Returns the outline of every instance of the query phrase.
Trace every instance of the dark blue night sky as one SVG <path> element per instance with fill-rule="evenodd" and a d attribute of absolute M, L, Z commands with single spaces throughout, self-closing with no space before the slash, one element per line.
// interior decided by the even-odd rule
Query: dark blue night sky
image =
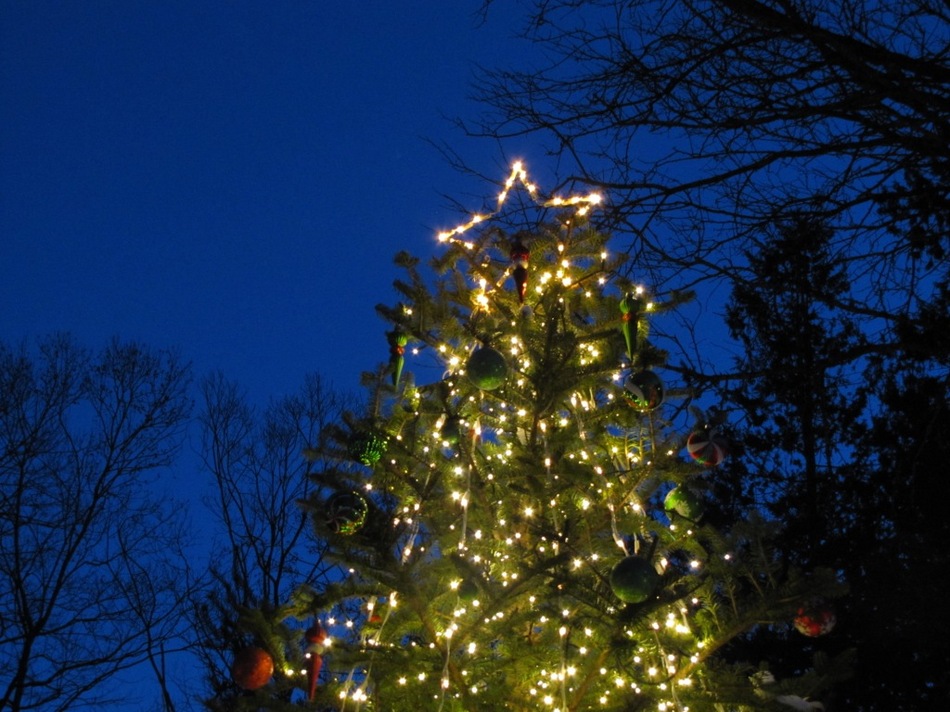
<path fill-rule="evenodd" d="M 375 303 L 395 301 L 393 254 L 405 249 L 425 258 L 439 250 L 436 233 L 464 221 L 449 197 L 477 212 L 493 201 L 498 188 L 455 171 L 432 145 L 448 145 L 483 175 L 503 181 L 514 158 L 524 159 L 538 182 L 546 172 L 538 148 L 466 139 L 448 118 L 480 110 L 469 98 L 476 65 L 502 66 L 529 49 L 515 40 L 514 9 L 500 8 L 479 24 L 480 0 L 363 0 L 359 2 L 211 0 L 105 0 L 62 2 L 7 0 L 0 4 L 0 339 L 12 346 L 59 330 L 73 333 L 81 343 L 97 351 L 113 336 L 179 350 L 199 378 L 215 369 L 240 382 L 256 405 L 298 391 L 308 373 L 319 373 L 339 389 L 357 392 L 360 372 L 388 359 L 385 325 L 374 312 Z M 165 483 L 179 497 L 193 497 L 192 522 L 201 527 L 200 480 L 194 477 L 193 444 Z M 188 663 L 176 659 L 172 677 L 189 678 Z M 153 692 L 135 682 L 132 690 L 153 701 Z"/>
<path fill-rule="evenodd" d="M 433 234 L 460 221 L 446 194 L 477 211 L 497 190 L 455 171 L 428 142 L 448 144 L 486 175 L 504 179 L 512 158 L 523 158 L 534 175 L 545 172 L 529 146 L 506 146 L 464 137 L 447 118 L 480 110 L 469 98 L 475 67 L 508 64 L 528 48 L 514 39 L 517 20 L 496 10 L 480 25 L 477 2 L 418 0 L 354 2 L 139 1 L 45 2 L 18 0 L 0 5 L 0 339 L 14 343 L 53 331 L 68 331 L 95 349 L 113 335 L 180 350 L 199 376 L 214 368 L 243 383 L 258 402 L 296 390 L 307 372 L 320 372 L 339 388 L 357 388 L 359 372 L 387 359 L 384 326 L 372 307 L 392 300 L 393 254 L 403 248 L 425 257 L 438 248 Z"/>

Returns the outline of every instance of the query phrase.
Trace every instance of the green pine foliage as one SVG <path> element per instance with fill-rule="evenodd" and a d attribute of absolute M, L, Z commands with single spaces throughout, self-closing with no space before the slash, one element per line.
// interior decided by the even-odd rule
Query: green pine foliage
<path fill-rule="evenodd" d="M 388 323 L 384 333 L 403 335 L 404 364 L 392 357 L 363 378 L 370 394 L 368 412 L 353 416 L 308 454 L 337 465 L 323 468 L 306 508 L 342 575 L 323 591 L 304 591 L 284 613 L 294 621 L 320 620 L 332 637 L 322 649 L 324 670 L 311 708 L 343 710 L 738 710 L 771 708 L 777 695 L 818 696 L 835 665 L 821 664 L 775 686 L 756 677 L 768 661 L 721 662 L 722 647 L 759 626 L 775 626 L 795 645 L 791 621 L 803 601 L 839 593 L 837 581 L 827 572 L 800 573 L 782 568 L 771 544 L 778 525 L 748 512 L 741 521 L 717 527 L 664 511 L 663 500 L 672 487 L 688 484 L 700 497 L 708 496 L 707 469 L 686 456 L 684 428 L 674 425 L 687 411 L 683 392 L 667 387 L 664 402 L 649 411 L 623 387 L 627 376 L 650 368 L 663 379 L 665 353 L 650 342 L 647 324 L 670 305 L 642 296 L 643 308 L 634 316 L 629 354 L 621 301 L 638 287 L 623 277 L 626 256 L 608 252 L 607 237 L 572 218 L 525 234 L 488 227 L 469 242 L 451 240 L 441 247 L 428 276 L 408 254 L 396 257 L 407 276 L 396 283 L 401 302 L 377 309 Z M 630 555 L 642 558 L 657 574 L 637 602 L 625 603 L 610 584 L 614 566 Z M 479 389 L 466 367 L 473 352 L 490 347 L 503 354 L 508 372 L 499 388 Z M 341 527 L 333 497 L 340 492 L 361 495 L 367 508 L 361 527 Z M 531 251 L 524 303 L 513 284 L 511 250 L 516 241 Z M 270 688 L 249 695 L 264 709 L 279 686 L 300 686 L 300 675 L 289 662 Z M 362 455 L 368 431 L 384 451 L 370 462 Z"/>

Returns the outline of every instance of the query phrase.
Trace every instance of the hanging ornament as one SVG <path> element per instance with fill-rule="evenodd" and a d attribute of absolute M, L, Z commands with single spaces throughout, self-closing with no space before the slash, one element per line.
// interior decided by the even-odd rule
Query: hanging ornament
<path fill-rule="evenodd" d="M 793 625 L 798 632 L 808 637 L 818 637 L 826 634 L 832 630 L 836 624 L 836 615 L 833 608 L 823 600 L 818 599 L 811 601 L 799 608 L 796 616 L 793 620 Z"/>
<path fill-rule="evenodd" d="M 629 603 L 638 603 L 646 600 L 652 594 L 659 582 L 659 577 L 653 565 L 645 559 L 638 556 L 628 556 L 616 564 L 610 574 L 610 585 L 613 592 L 620 600 Z"/>
<path fill-rule="evenodd" d="M 305 651 L 305 655 L 309 657 L 309 664 L 307 668 L 308 684 L 308 700 L 312 701 L 315 697 L 316 689 L 320 671 L 322 667 L 322 657 L 323 645 L 327 636 L 326 632 L 318 622 L 305 631 L 304 637 L 307 644 Z"/>
<path fill-rule="evenodd" d="M 408 335 L 397 329 L 392 331 L 388 332 L 387 337 L 390 355 L 389 364 L 392 371 L 392 383 L 394 387 L 398 386 L 404 366 L 405 358 L 404 359 L 405 348 L 408 343 Z"/>
<path fill-rule="evenodd" d="M 440 438 L 443 444 L 447 447 L 452 447 L 458 444 L 461 438 L 463 427 L 461 420 L 457 415 L 451 415 L 446 417 L 440 429 Z"/>
<path fill-rule="evenodd" d="M 641 410 L 652 410 L 656 408 L 664 401 L 664 387 L 662 381 L 653 371 L 644 370 L 628 375 L 624 382 L 624 388 L 628 402 L 634 407 Z"/>
<path fill-rule="evenodd" d="M 316 622 L 306 630 L 304 635 L 306 642 L 310 645 L 320 645 L 326 640 L 327 634 L 324 628 L 318 623 Z"/>
<path fill-rule="evenodd" d="M 331 495 L 325 503 L 324 512 L 326 526 L 331 532 L 342 535 L 352 535 L 361 529 L 364 524 L 368 510 L 368 505 L 364 497 L 356 491 L 340 492 Z"/>
<path fill-rule="evenodd" d="M 673 512 L 686 519 L 694 522 L 699 520 L 702 516 L 704 512 L 704 502 L 700 495 L 690 488 L 683 486 L 678 486 L 668 492 L 664 500 L 664 509 L 668 512 Z"/>
<path fill-rule="evenodd" d="M 473 581 L 467 579 L 460 582 L 457 588 L 457 591 L 460 601 L 464 603 L 469 604 L 476 600 L 479 594 L 479 586 Z"/>
<path fill-rule="evenodd" d="M 514 266 L 513 275 L 520 304 L 524 304 L 525 296 L 526 296 L 528 272 L 529 251 L 520 241 L 516 241 L 511 248 L 510 257 Z"/>
<path fill-rule="evenodd" d="M 466 372 L 470 381 L 481 390 L 493 390 L 501 386 L 507 378 L 508 368 L 505 358 L 499 351 L 487 346 L 481 346 L 471 355 L 466 365 Z"/>
<path fill-rule="evenodd" d="M 379 432 L 368 430 L 354 433 L 348 445 L 348 453 L 351 458 L 367 466 L 371 467 L 378 463 L 388 446 L 388 438 Z"/>
<path fill-rule="evenodd" d="M 366 618 L 366 623 L 372 625 L 378 624 L 382 621 L 382 617 L 379 613 L 377 609 L 379 606 L 379 600 L 371 599 L 362 603 L 361 610 Z"/>
<path fill-rule="evenodd" d="M 309 658 L 309 663 L 306 670 L 308 679 L 308 700 L 312 701 L 315 696 L 319 675 L 322 665 L 322 655 L 312 651 Z"/>
<path fill-rule="evenodd" d="M 257 690 L 266 685 L 272 677 L 274 670 L 274 662 L 272 656 L 263 649 L 256 647 L 248 647 L 241 650 L 236 654 L 231 670 L 232 678 L 239 687 L 246 690 Z"/>
<path fill-rule="evenodd" d="M 718 433 L 716 428 L 703 427 L 692 430 L 687 439 L 687 451 L 692 459 L 703 465 L 710 466 L 717 466 L 728 454 L 728 441 Z"/>
<path fill-rule="evenodd" d="M 622 315 L 621 320 L 621 330 L 625 339 L 628 357 L 632 363 L 635 351 L 637 330 L 639 317 L 643 307 L 643 301 L 635 294 L 627 293 L 620 301 L 619 307 Z"/>

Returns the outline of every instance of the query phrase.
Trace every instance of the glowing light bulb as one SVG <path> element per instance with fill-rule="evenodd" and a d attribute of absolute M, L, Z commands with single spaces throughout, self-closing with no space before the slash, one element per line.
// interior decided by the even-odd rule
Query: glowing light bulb
<path fill-rule="evenodd" d="M 598 205 L 602 199 L 598 193 L 590 193 L 586 195 L 573 195 L 565 198 L 557 196 L 546 199 L 539 199 L 537 195 L 538 191 L 537 185 L 529 181 L 526 169 L 520 160 L 512 164 L 511 171 L 504 185 L 504 189 L 497 195 L 497 206 L 495 211 L 486 215 L 478 214 L 472 215 L 467 222 L 459 225 L 452 230 L 437 232 L 438 242 L 454 241 L 468 249 L 474 248 L 474 244 L 457 238 L 476 225 L 491 218 L 499 212 L 506 201 L 512 188 L 519 183 L 525 188 L 533 201 L 541 207 L 553 207 L 570 206 L 575 207 L 576 215 L 581 216 L 586 215 L 592 207 Z"/>

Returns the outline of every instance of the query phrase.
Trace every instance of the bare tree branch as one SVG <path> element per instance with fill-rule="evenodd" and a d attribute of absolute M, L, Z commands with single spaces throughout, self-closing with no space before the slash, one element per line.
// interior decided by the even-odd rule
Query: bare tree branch
<path fill-rule="evenodd" d="M 187 396 L 188 370 L 174 355 L 114 341 L 94 356 L 64 336 L 43 340 L 35 356 L 24 347 L 16 350 L 0 345 L 0 481 L 2 485 L 0 576 L 0 710 L 64 710 L 104 704 L 113 694 L 104 683 L 155 654 L 159 646 L 181 634 L 177 607 L 183 560 L 180 555 L 183 532 L 176 510 L 153 495 L 148 481 L 172 463 L 179 449 L 190 406 Z"/>
<path fill-rule="evenodd" d="M 898 0 L 894 2 L 803 0 L 538 0 L 531 3 L 523 34 L 546 60 L 543 66 L 486 71 L 478 95 L 488 108 L 479 120 L 459 122 L 469 133 L 499 140 L 531 135 L 574 174 L 565 178 L 601 187 L 610 198 L 604 222 L 633 236 L 637 270 L 659 282 L 726 278 L 746 268 L 743 254 L 752 239 L 784 216 L 809 212 L 834 226 L 838 251 L 851 267 L 856 302 L 872 303 L 889 314 L 907 305 L 909 287 L 920 289 L 947 277 L 941 258 L 950 250 L 950 65 L 950 14 L 941 0 Z"/>

